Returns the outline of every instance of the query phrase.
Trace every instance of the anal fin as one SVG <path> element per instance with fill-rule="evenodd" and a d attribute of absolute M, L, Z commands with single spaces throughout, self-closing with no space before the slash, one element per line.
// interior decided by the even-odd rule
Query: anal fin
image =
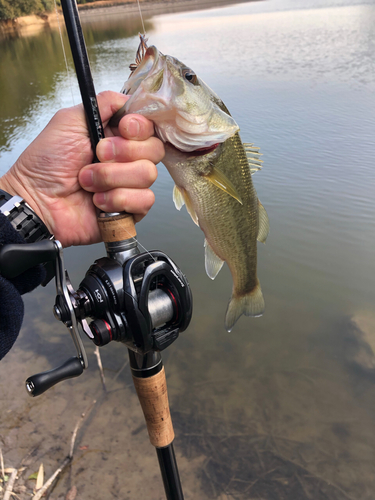
<path fill-rule="evenodd" d="M 263 243 L 265 243 L 268 235 L 269 233 L 269 220 L 268 215 L 264 207 L 258 198 L 258 210 L 259 226 L 257 240 Z"/>
<path fill-rule="evenodd" d="M 206 239 L 205 240 L 204 244 L 205 250 L 205 267 L 207 275 L 213 280 L 217 275 L 223 266 L 224 262 L 220 257 L 218 257 Z"/>

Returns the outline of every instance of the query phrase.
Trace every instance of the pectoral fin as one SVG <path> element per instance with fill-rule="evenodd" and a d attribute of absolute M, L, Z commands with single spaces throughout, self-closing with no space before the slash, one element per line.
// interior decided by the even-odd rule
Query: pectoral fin
<path fill-rule="evenodd" d="M 206 239 L 205 240 L 204 244 L 205 250 L 205 267 L 207 275 L 213 280 L 217 275 L 221 269 L 224 263 L 224 261 L 218 257 Z"/>
<path fill-rule="evenodd" d="M 269 233 L 269 219 L 266 211 L 259 199 L 258 200 L 258 210 L 259 226 L 257 240 L 263 243 L 265 243 L 266 240 Z"/>
<path fill-rule="evenodd" d="M 231 196 L 238 201 L 241 205 L 243 204 L 234 186 L 230 180 L 221 171 L 214 167 L 212 171 L 204 177 L 216 186 Z"/>
<path fill-rule="evenodd" d="M 186 190 L 175 185 L 173 191 L 173 199 L 176 209 L 180 210 L 185 203 L 188 212 L 192 219 L 195 224 L 199 226 L 197 214 L 196 213 L 190 198 Z"/>

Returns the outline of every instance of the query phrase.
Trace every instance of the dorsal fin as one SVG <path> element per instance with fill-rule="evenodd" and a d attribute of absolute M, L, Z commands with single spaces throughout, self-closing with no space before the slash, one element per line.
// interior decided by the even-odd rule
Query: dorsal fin
<path fill-rule="evenodd" d="M 263 161 L 259 159 L 260 158 L 258 157 L 263 155 L 259 152 L 259 148 L 255 147 L 252 143 L 245 143 L 243 144 L 250 170 L 251 175 L 258 171 L 262 168 L 262 165 Z"/>

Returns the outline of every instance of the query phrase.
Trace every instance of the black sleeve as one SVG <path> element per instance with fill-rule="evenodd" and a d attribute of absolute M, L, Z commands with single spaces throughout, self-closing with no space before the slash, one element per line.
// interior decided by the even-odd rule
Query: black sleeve
<path fill-rule="evenodd" d="M 4 357 L 11 348 L 16 340 L 21 327 L 24 313 L 24 307 L 21 295 L 31 291 L 39 285 L 45 277 L 45 271 L 43 266 L 39 265 L 26 271 L 15 278 L 10 280 L 3 278 L 0 274 L 0 360 Z M 0 213 L 0 246 L 11 243 L 26 243 L 23 239 L 17 232 L 4 215 Z"/>

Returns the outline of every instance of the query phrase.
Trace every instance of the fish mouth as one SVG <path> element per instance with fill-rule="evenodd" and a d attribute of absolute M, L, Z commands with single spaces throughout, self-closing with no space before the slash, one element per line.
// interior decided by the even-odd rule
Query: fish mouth
<path fill-rule="evenodd" d="M 159 52 L 154 45 L 147 48 L 147 49 L 142 58 L 138 63 L 136 67 L 132 70 L 131 74 L 126 82 L 120 92 L 126 95 L 130 95 L 134 93 L 142 82 L 149 74 L 153 72 L 158 64 L 159 60 Z"/>

